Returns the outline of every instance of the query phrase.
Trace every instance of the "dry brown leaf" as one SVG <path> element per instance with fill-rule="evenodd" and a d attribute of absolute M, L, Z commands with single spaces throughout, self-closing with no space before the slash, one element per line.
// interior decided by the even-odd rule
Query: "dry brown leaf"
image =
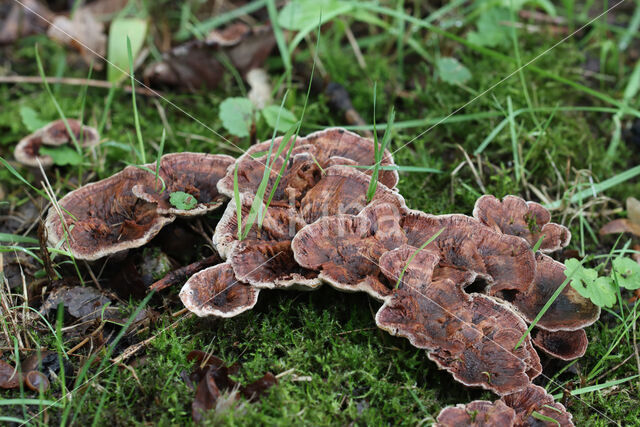
<path fill-rule="evenodd" d="M 93 63 L 96 69 L 102 69 L 103 65 L 101 61 L 106 52 L 107 37 L 105 33 L 105 29 L 104 24 L 96 19 L 92 12 L 89 9 L 81 8 L 75 12 L 71 18 L 64 16 L 59 16 L 55 17 L 47 32 L 47 34 L 51 39 L 72 47 L 79 51 L 84 61 L 89 65 Z"/>

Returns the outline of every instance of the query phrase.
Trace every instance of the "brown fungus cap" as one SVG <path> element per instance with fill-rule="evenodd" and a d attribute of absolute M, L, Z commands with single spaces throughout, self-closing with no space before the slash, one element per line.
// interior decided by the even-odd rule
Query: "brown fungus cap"
<path fill-rule="evenodd" d="M 318 183 L 306 193 L 300 204 L 300 212 L 306 223 L 310 224 L 323 217 L 339 214 L 351 214 L 355 215 L 362 211 L 367 205 L 367 193 L 371 177 L 360 171 L 348 166 L 335 165 L 328 168 Z M 390 189 L 379 182 L 371 202 L 380 203 L 389 203 L 396 206 L 398 212 L 407 210 L 404 198 L 397 192 Z"/>
<path fill-rule="evenodd" d="M 129 249 L 139 247 L 147 243 L 167 224 L 173 221 L 176 217 L 158 215 L 155 204 L 140 199 L 131 192 L 134 186 L 144 182 L 153 185 L 153 174 L 130 165 L 122 171 L 106 179 L 83 186 L 69 193 L 57 202 L 62 212 L 57 211 L 54 207 L 50 208 L 45 224 L 50 245 L 57 248 L 60 244 L 77 259 L 94 260 Z"/>
<path fill-rule="evenodd" d="M 581 329 L 574 331 L 562 331 L 552 332 L 536 328 L 533 332 L 533 342 L 535 346 L 543 351 L 550 356 L 556 358 L 563 360 L 573 360 L 581 357 L 585 354 L 588 344 L 588 340 L 585 331 Z"/>
<path fill-rule="evenodd" d="M 516 417 L 515 411 L 499 400 L 494 402 L 484 401 L 479 400 L 468 403 L 444 408 L 437 417 L 437 422 L 434 427 L 490 427 L 497 426 L 504 427 L 513 425 Z"/>
<path fill-rule="evenodd" d="M 222 317 L 233 317 L 254 307 L 257 301 L 260 290 L 237 280 L 230 264 L 226 262 L 203 270 L 190 277 L 184 285 L 180 292 L 180 298 L 187 309 L 201 317 L 209 316 Z"/>
<path fill-rule="evenodd" d="M 543 388 L 536 385 L 530 384 L 528 387 L 521 391 L 508 395 L 503 396 L 501 399 L 506 405 L 514 409 L 516 413 L 516 418 L 514 426 L 521 427 L 537 426 L 554 427 L 573 427 L 572 416 L 562 404 L 554 401 L 553 397 L 546 392 Z M 544 421 L 534 417 L 534 411 L 538 414 L 548 417 L 557 422 Z"/>
<path fill-rule="evenodd" d="M 544 254 L 536 254 L 536 272 L 533 286 L 525 292 L 510 293 L 509 291 L 495 293 L 495 295 L 504 299 L 512 304 L 524 318 L 528 322 L 532 322 L 557 289 L 566 281 L 565 271 L 566 267 L 561 263 Z M 537 323 L 537 327 L 551 331 L 574 331 L 593 324 L 600 316 L 600 308 L 587 299 L 581 296 L 569 283 L 551 305 Z"/>
<path fill-rule="evenodd" d="M 73 144 L 73 139 L 70 135 L 64 121 L 61 119 L 52 122 L 28 136 L 22 139 L 15 147 L 14 156 L 18 162 L 26 166 L 33 167 L 38 167 L 38 159 L 43 167 L 50 167 L 53 163 L 53 159 L 47 155 L 40 155 L 40 149 L 43 145 L 52 146 L 59 146 L 67 144 Z M 82 147 L 90 147 L 98 144 L 99 140 L 99 135 L 96 129 L 85 125 L 74 119 L 67 119 L 67 123 L 75 137 L 78 144 Z"/>
<path fill-rule="evenodd" d="M 551 217 L 549 211 L 540 204 L 533 202 L 528 202 L 516 196 L 511 195 L 504 197 L 502 201 L 491 195 L 484 195 L 477 200 L 472 215 L 488 226 L 505 234 L 522 237 L 533 247 L 543 235 L 544 237 L 540 246 L 540 252 L 552 252 L 560 249 L 568 245 L 571 238 L 569 230 L 564 226 L 550 222 Z"/>
<path fill-rule="evenodd" d="M 176 215 L 190 216 L 204 213 L 220 205 L 223 196 L 218 193 L 215 184 L 225 166 L 231 163 L 232 159 L 226 156 L 191 153 L 167 154 L 161 158 L 161 176 L 168 188 L 161 192 L 161 180 L 156 181 L 153 164 L 144 165 L 144 169 L 130 166 L 108 178 L 79 188 L 69 193 L 58 202 L 60 210 L 53 206 L 49 211 L 45 224 L 50 244 L 56 247 L 62 242 L 62 249 L 68 250 L 76 259 L 94 260 L 129 249 L 140 247 L 151 240 L 163 226 L 173 221 Z M 181 210 L 172 208 L 167 201 L 172 191 L 178 190 L 193 194 L 201 202 L 192 210 Z"/>
<path fill-rule="evenodd" d="M 314 223 L 305 227 L 297 233 L 292 242 L 292 247 L 295 259 L 299 265 L 319 272 L 319 278 L 337 289 L 350 292 L 363 291 L 380 300 L 387 298 L 392 293 L 393 285 L 382 273 L 378 264 L 381 256 L 388 251 L 405 243 L 406 239 L 399 225 L 400 215 L 395 204 L 375 203 L 366 208 L 358 215 L 347 215 L 343 214 L 321 218 Z"/>
<path fill-rule="evenodd" d="M 385 302 L 376 315 L 376 324 L 391 334 L 408 338 L 413 345 L 427 350 L 429 358 L 453 375 L 455 379 L 469 386 L 480 386 L 500 394 L 512 393 L 524 389 L 541 371 L 540 361 L 527 336 L 520 348 L 513 350 L 527 328 L 525 322 L 505 305 L 485 295 L 465 293 L 459 283 L 459 271 L 447 268 L 442 271 L 438 268 L 433 269 L 435 252 L 422 249 L 408 262 L 417 249 L 405 246 L 384 255 L 381 261 L 383 272 L 394 282 L 404 268 L 409 277 L 402 280 L 404 286 L 397 290 Z"/>
<path fill-rule="evenodd" d="M 503 234 L 495 231 L 484 225 L 474 218 L 459 214 L 454 214 L 437 216 L 417 211 L 411 211 L 403 217 L 402 226 L 407 236 L 409 245 L 420 247 L 440 230 L 444 229 L 426 248 L 439 252 L 442 264 L 470 271 L 487 280 L 493 292 L 506 289 L 524 291 L 528 290 L 534 280 L 536 263 L 532 252 L 528 244 L 520 238 Z"/>
<path fill-rule="evenodd" d="M 236 160 L 232 157 L 225 155 L 218 155 L 184 152 L 180 153 L 167 154 L 160 159 L 159 182 L 154 181 L 150 186 L 148 181 L 132 187 L 132 192 L 140 198 L 157 205 L 158 214 L 164 215 L 193 216 L 201 215 L 220 207 L 228 198 L 217 191 L 217 183 L 226 173 L 229 166 Z M 175 208 L 170 202 L 170 195 L 175 192 L 183 192 L 193 196 L 197 203 L 194 208 L 187 210 Z M 155 172 L 156 165 L 150 165 L 149 169 Z M 166 183 L 166 188 L 162 191 L 162 182 Z"/>
<path fill-rule="evenodd" d="M 270 182 L 268 188 L 271 189 L 290 148 L 290 144 L 295 144 L 277 190 L 274 200 L 289 200 L 289 194 L 296 194 L 298 201 L 322 176 L 322 170 L 334 165 L 341 165 L 345 164 L 367 166 L 375 164 L 374 149 L 374 141 L 340 128 L 330 128 L 304 137 L 290 138 L 280 156 L 276 156 L 282 137 L 260 143 L 253 146 L 244 154 L 238 158 L 234 167 L 229 169 L 227 175 L 218 185 L 221 193 L 233 198 L 234 180 L 234 168 L 238 168 L 238 188 L 241 193 L 255 194 L 264 174 L 270 148 L 272 153 L 269 162 L 271 169 Z M 390 188 L 394 188 L 398 181 L 398 175 L 396 170 L 386 171 L 382 170 L 379 175 L 379 182 Z M 394 165 L 390 152 L 385 152 L 381 164 L 385 166 Z M 371 170 L 359 169 L 370 174 Z M 303 156 L 296 160 L 297 155 Z"/>

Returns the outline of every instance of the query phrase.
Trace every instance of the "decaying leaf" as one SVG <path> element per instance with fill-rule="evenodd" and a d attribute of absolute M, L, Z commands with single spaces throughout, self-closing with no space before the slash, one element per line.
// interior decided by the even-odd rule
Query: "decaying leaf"
<path fill-rule="evenodd" d="M 203 88 L 211 89 L 217 87 L 228 66 L 234 67 L 244 78 L 251 69 L 260 67 L 269 55 L 276 43 L 270 26 L 264 26 L 253 28 L 241 23 L 237 23 L 229 26 L 222 30 L 214 30 L 202 41 L 196 40 L 180 45 L 165 53 L 162 60 L 147 67 L 144 72 L 144 79 L 147 84 L 156 87 L 165 86 L 193 91 Z"/>
<path fill-rule="evenodd" d="M 107 39 L 105 32 L 104 24 L 96 19 L 91 11 L 83 8 L 78 8 L 71 18 L 61 15 L 54 18 L 51 25 L 47 31 L 47 35 L 54 40 L 74 48 L 79 51 L 84 61 L 89 65 L 93 64 L 94 68 L 101 69 L 103 65 L 100 59 L 105 56 Z"/>
<path fill-rule="evenodd" d="M 0 15 L 7 16 L 4 20 L 0 22 L 0 44 L 7 44 L 15 41 L 22 37 L 26 37 L 31 35 L 45 32 L 49 25 L 48 23 L 54 18 L 54 14 L 45 6 L 40 2 L 36 0 L 22 0 L 19 2 L 4 2 L 0 7 Z"/>
<path fill-rule="evenodd" d="M 640 201 L 633 197 L 629 197 L 626 201 L 627 218 L 616 219 L 606 224 L 599 230 L 599 234 L 602 235 L 626 233 L 630 233 L 636 236 L 640 237 Z"/>
<path fill-rule="evenodd" d="M 257 401 L 271 387 L 278 383 L 277 379 L 272 373 L 268 372 L 261 378 L 243 387 L 230 377 L 237 375 L 242 366 L 237 362 L 228 366 L 220 359 L 214 356 L 198 350 L 194 350 L 187 355 L 187 360 L 196 362 L 195 368 L 188 380 L 197 383 L 196 394 L 192 406 L 192 416 L 195 422 L 201 422 L 207 411 L 212 409 L 221 410 L 221 402 L 226 402 L 230 399 L 234 401 L 243 396 L 250 401 Z"/>
<path fill-rule="evenodd" d="M 73 317 L 85 320 L 100 318 L 106 305 L 112 303 L 111 299 L 93 287 L 83 286 L 76 286 L 74 287 L 62 287 L 51 292 L 42 307 L 41 312 L 45 315 L 52 310 L 56 310 L 57 307 L 61 302 L 67 310 Z"/>

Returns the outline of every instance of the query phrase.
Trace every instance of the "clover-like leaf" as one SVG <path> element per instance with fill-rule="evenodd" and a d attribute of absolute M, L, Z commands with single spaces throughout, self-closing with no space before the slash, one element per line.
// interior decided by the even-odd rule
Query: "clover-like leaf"
<path fill-rule="evenodd" d="M 493 7 L 481 14 L 477 22 L 477 31 L 473 31 L 468 34 L 468 40 L 473 43 L 482 46 L 492 47 L 503 46 L 508 46 L 511 41 L 510 36 L 510 29 L 503 22 L 510 22 L 510 13 L 507 8 L 497 7 Z"/>
<path fill-rule="evenodd" d="M 571 279 L 571 286 L 582 296 L 586 298 L 590 298 L 590 294 L 589 287 L 594 283 L 597 278 L 597 271 L 583 267 L 579 260 L 571 258 L 564 261 L 566 269 L 564 272 L 565 276 Z"/>
<path fill-rule="evenodd" d="M 33 132 L 47 125 L 48 123 L 40 118 L 37 112 L 31 108 L 26 106 L 22 106 L 19 110 L 22 121 L 24 125 L 25 125 L 29 132 Z"/>
<path fill-rule="evenodd" d="M 280 132 L 285 132 L 292 126 L 297 123 L 297 118 L 293 113 L 288 110 L 276 105 L 272 105 L 264 108 L 261 112 L 265 120 L 270 127 Z"/>
<path fill-rule="evenodd" d="M 618 280 L 618 285 L 627 289 L 631 290 L 640 289 L 640 264 L 630 258 L 624 257 L 618 257 L 612 262 L 615 273 Z"/>
<path fill-rule="evenodd" d="M 442 57 L 437 60 L 438 75 L 443 81 L 454 85 L 459 84 L 463 84 L 471 78 L 471 74 L 469 70 L 455 58 L 451 57 Z"/>
<path fill-rule="evenodd" d="M 232 134 L 239 137 L 244 137 L 249 136 L 251 126 L 253 122 L 253 104 L 248 98 L 236 97 L 232 97 L 224 100 L 220 105 L 219 117 L 224 127 Z"/>
<path fill-rule="evenodd" d="M 601 307 L 611 307 L 616 301 L 616 288 L 610 277 L 598 277 L 589 288 L 590 292 L 589 299 L 595 304 Z"/>
<path fill-rule="evenodd" d="M 73 148 L 67 145 L 65 146 L 49 147 L 45 146 L 41 146 L 39 150 L 39 154 L 43 156 L 50 156 L 53 160 L 54 164 L 59 166 L 70 165 L 79 165 L 82 161 L 82 156 Z"/>
<path fill-rule="evenodd" d="M 197 204 L 197 199 L 193 196 L 185 192 L 179 191 L 170 193 L 170 200 L 169 200 L 172 205 L 178 209 L 183 210 L 190 210 L 194 208 Z"/>

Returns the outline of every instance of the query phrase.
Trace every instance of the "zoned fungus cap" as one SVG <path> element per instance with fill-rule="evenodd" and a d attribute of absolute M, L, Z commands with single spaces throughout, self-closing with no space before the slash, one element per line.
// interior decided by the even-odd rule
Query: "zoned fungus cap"
<path fill-rule="evenodd" d="M 556 358 L 563 360 L 573 360 L 583 356 L 588 345 L 588 340 L 585 331 L 581 329 L 574 331 L 561 331 L 553 332 L 535 328 L 533 334 L 533 342 L 535 346 L 543 351 L 550 356 Z"/>
<path fill-rule="evenodd" d="M 203 270 L 190 277 L 184 285 L 179 294 L 181 300 L 188 310 L 201 317 L 209 316 L 222 317 L 233 317 L 254 307 L 257 301 L 260 290 L 248 284 L 237 280 L 230 263 L 226 262 Z"/>
<path fill-rule="evenodd" d="M 435 426 L 440 427 L 459 427 L 466 426 L 483 427 L 487 426 L 514 427 L 531 427 L 535 426 L 544 427 L 573 427 L 572 416 L 562 404 L 558 403 L 540 387 L 532 384 L 520 392 L 505 396 L 493 402 L 483 401 L 474 401 L 465 405 L 461 404 L 443 409 L 438 416 Z M 540 415 L 547 417 L 553 421 L 544 420 Z"/>
<path fill-rule="evenodd" d="M 190 153 L 166 154 L 161 159 L 161 176 L 167 187 L 162 193 L 160 179 L 156 180 L 153 163 L 145 165 L 141 168 L 130 166 L 110 177 L 97 182 L 88 184 L 69 193 L 58 202 L 59 211 L 54 207 L 50 208 L 45 225 L 51 245 L 57 248 L 59 244 L 77 259 L 94 260 L 129 249 L 140 247 L 148 242 L 167 224 L 175 220 L 175 215 L 191 216 L 205 213 L 220 205 L 223 196 L 218 193 L 215 184 L 225 166 L 233 160 L 227 156 Z M 167 200 L 173 190 L 181 190 L 200 198 L 193 211 L 176 209 L 168 205 Z"/>
<path fill-rule="evenodd" d="M 503 396 L 501 399 L 506 405 L 514 409 L 516 414 L 515 426 L 536 426 L 540 425 L 549 426 L 573 427 L 572 416 L 561 403 L 555 402 L 552 396 L 546 392 L 543 388 L 531 383 L 527 388 L 519 392 L 512 394 Z M 543 422 L 541 425 L 541 420 L 535 417 L 534 411 L 538 414 L 555 420 L 557 422 Z"/>
<path fill-rule="evenodd" d="M 24 138 L 15 146 L 14 156 L 18 162 L 26 166 L 33 167 L 38 167 L 38 159 L 43 167 L 50 167 L 53 163 L 53 159 L 47 155 L 40 155 L 40 149 L 43 145 L 52 146 L 59 146 L 67 144 L 73 144 L 73 139 L 70 135 L 64 121 L 61 119 L 52 122 Z M 67 123 L 78 143 L 82 147 L 90 147 L 98 144 L 99 140 L 99 135 L 96 129 L 85 125 L 74 119 L 67 119 Z"/>
<path fill-rule="evenodd" d="M 408 238 L 408 244 L 419 248 L 442 229 L 444 230 L 425 248 L 436 251 L 441 255 L 441 264 L 452 266 L 472 272 L 487 280 L 492 293 L 504 289 L 517 290 L 523 292 L 529 289 L 534 279 L 536 269 L 535 258 L 528 244 L 520 238 L 503 234 L 486 226 L 476 219 L 459 214 L 442 215 L 438 216 L 416 211 L 411 211 L 403 217 L 402 226 Z"/>
<path fill-rule="evenodd" d="M 495 402 L 477 400 L 466 404 L 461 404 L 444 408 L 437 417 L 437 422 L 434 427 L 458 427 L 469 426 L 473 427 L 506 426 L 513 426 L 516 416 L 515 411 L 499 400 Z"/>
<path fill-rule="evenodd" d="M 184 152 L 180 153 L 167 154 L 160 159 L 159 182 L 155 182 L 155 176 L 151 186 L 147 181 L 133 187 L 132 192 L 140 198 L 157 205 L 157 212 L 163 215 L 192 216 L 198 216 L 213 210 L 221 206 L 228 198 L 217 191 L 217 183 L 226 173 L 229 166 L 236 160 L 232 157 L 225 155 L 218 155 Z M 192 209 L 178 209 L 170 203 L 171 194 L 180 191 L 193 196 L 197 203 Z M 148 168 L 155 173 L 156 165 L 152 164 Z M 163 181 L 166 185 L 165 191 L 160 191 Z"/>
<path fill-rule="evenodd" d="M 561 249 L 569 244 L 571 237 L 569 230 L 564 226 L 550 222 L 551 216 L 548 210 L 538 203 L 532 202 L 527 202 L 519 197 L 510 195 L 503 198 L 502 202 L 492 195 L 484 195 L 477 200 L 473 211 L 473 216 L 489 227 L 505 234 L 521 237 L 527 241 L 532 248 L 543 235 L 544 237 L 539 249 L 543 252 L 551 252 Z"/>
<path fill-rule="evenodd" d="M 319 272 L 319 278 L 340 290 L 349 292 L 364 291 L 380 301 L 392 294 L 393 284 L 382 273 L 378 264 L 381 256 L 388 251 L 405 243 L 406 239 L 399 224 L 400 214 L 396 205 L 385 203 L 373 203 L 357 215 L 342 214 L 324 217 L 305 227 L 297 233 L 292 242 L 292 248 L 296 262 L 303 267 Z"/>
<path fill-rule="evenodd" d="M 495 293 L 495 295 L 504 299 L 512 304 L 525 319 L 529 323 L 533 322 L 544 306 L 560 286 L 564 284 L 567 278 L 565 274 L 566 266 L 544 254 L 537 253 L 536 258 L 536 273 L 532 287 L 524 292 L 509 293 L 508 291 Z M 550 331 L 574 331 L 593 324 L 600 316 L 600 308 L 592 303 L 589 299 L 583 297 L 568 283 L 537 323 L 537 327 Z"/>

